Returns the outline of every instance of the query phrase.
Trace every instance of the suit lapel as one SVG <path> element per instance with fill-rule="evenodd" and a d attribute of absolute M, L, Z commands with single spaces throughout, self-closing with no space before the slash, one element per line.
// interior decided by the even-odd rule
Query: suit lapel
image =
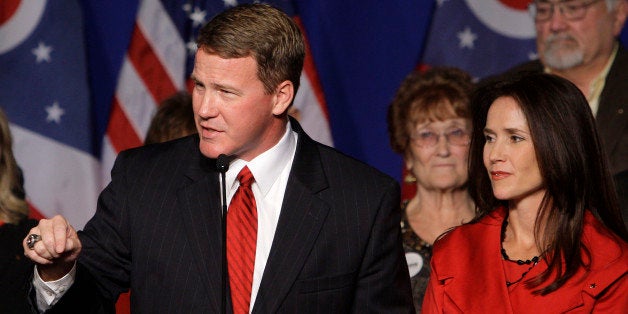
<path fill-rule="evenodd" d="M 296 153 L 287 185 L 281 212 L 270 253 L 253 310 L 254 313 L 276 313 L 284 299 L 290 291 L 311 250 L 327 216 L 330 206 L 318 197 L 317 193 L 327 188 L 327 180 L 323 171 L 319 153 L 315 143 L 303 131 L 293 119 L 292 124 L 299 137 Z"/>
<path fill-rule="evenodd" d="M 178 191 L 178 199 L 180 204 L 191 255 L 195 257 L 198 271 L 199 283 L 202 287 L 202 293 L 210 293 L 209 297 L 216 310 L 220 308 L 222 281 L 221 271 L 222 267 L 222 246 L 222 227 L 221 222 L 222 210 L 220 204 L 220 190 L 218 178 L 218 174 L 215 170 L 214 160 L 205 159 L 198 151 L 189 153 L 199 155 L 197 162 L 192 162 L 185 175 L 191 180 L 191 184 Z"/>

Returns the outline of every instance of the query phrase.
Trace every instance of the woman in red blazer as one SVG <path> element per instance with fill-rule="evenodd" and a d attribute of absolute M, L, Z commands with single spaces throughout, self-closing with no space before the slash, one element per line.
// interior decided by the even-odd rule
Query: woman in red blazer
<path fill-rule="evenodd" d="M 587 101 L 574 84 L 559 77 L 543 73 L 522 75 L 506 81 L 489 83 L 477 91 L 473 99 L 474 117 L 469 162 L 470 193 L 477 205 L 478 215 L 471 223 L 460 226 L 442 237 L 434 245 L 430 280 L 423 304 L 423 313 L 561 313 L 565 312 L 584 313 L 596 312 L 625 313 L 628 308 L 628 234 L 622 220 L 608 167 Z"/>

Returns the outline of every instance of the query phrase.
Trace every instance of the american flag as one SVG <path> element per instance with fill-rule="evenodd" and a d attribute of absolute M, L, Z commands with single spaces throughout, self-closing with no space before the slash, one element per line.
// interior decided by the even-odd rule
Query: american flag
<path fill-rule="evenodd" d="M 90 94 L 90 86 L 98 86 L 90 72 L 106 59 L 85 60 L 89 51 L 85 44 L 85 38 L 106 30 L 115 20 L 99 24 L 102 29 L 93 29 L 97 21 L 84 21 L 82 8 L 78 1 L 32 1 L 4 0 L 0 6 L 0 103 L 10 119 L 16 157 L 24 173 L 27 196 L 34 215 L 49 217 L 62 213 L 79 230 L 93 214 L 98 194 L 110 179 L 109 172 L 118 153 L 122 150 L 142 145 L 150 120 L 160 102 L 177 91 L 187 89 L 186 82 L 191 72 L 196 48 L 194 43 L 198 30 L 216 14 L 239 3 L 235 0 L 215 1 L 160 1 L 150 0 L 135 2 L 135 15 L 128 42 L 116 79 L 116 86 L 112 98 L 106 103 Z M 303 128 L 314 138 L 329 145 L 333 145 L 324 97 L 312 58 L 309 53 L 294 106 L 298 111 Z M 276 1 L 274 4 L 293 16 L 298 23 L 291 1 Z M 95 1 L 81 3 L 88 9 L 96 10 L 108 4 Z M 86 25 L 92 25 L 89 33 L 85 34 Z"/>

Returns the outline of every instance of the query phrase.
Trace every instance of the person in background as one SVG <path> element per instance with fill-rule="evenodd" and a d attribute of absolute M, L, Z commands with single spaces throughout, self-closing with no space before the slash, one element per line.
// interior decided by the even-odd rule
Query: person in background
<path fill-rule="evenodd" d="M 471 116 L 469 100 L 473 87 L 472 78 L 467 73 L 455 68 L 434 68 L 422 73 L 417 71 L 410 74 L 402 83 L 388 110 L 388 121 L 390 141 L 393 150 L 403 156 L 405 168 L 416 182 L 416 192 L 413 198 L 402 202 L 402 220 L 401 225 L 404 248 L 411 278 L 415 311 L 420 312 L 422 303 L 430 272 L 429 265 L 432 253 L 432 245 L 437 237 L 450 228 L 471 220 L 474 216 L 474 204 L 467 191 L 467 162 L 471 124 Z"/>
<path fill-rule="evenodd" d="M 182 91 L 174 94 L 163 101 L 161 103 L 152 119 L 144 141 L 145 145 L 164 142 L 197 133 L 196 126 L 194 120 L 194 115 L 191 95 L 187 91 Z"/>
<path fill-rule="evenodd" d="M 614 175 L 614 179 L 618 196 L 620 206 L 624 223 L 628 229 L 628 170 L 626 170 Z"/>
<path fill-rule="evenodd" d="M 401 242 L 398 183 L 391 177 L 330 147 L 313 141 L 287 113 L 298 90 L 305 54 L 305 43 L 298 26 L 287 14 L 267 4 L 256 3 L 235 6 L 217 15 L 200 29 L 192 78 L 194 84 L 192 99 L 198 135 L 120 152 L 112 171 L 111 182 L 100 195 L 95 214 L 78 234 L 61 216 L 41 220 L 23 243 L 24 253 L 38 264 L 33 282 L 38 309 L 62 313 L 113 312 L 113 303 L 120 293 L 131 289 L 131 309 L 133 313 L 413 313 L 411 290 Z M 38 234 L 40 241 L 28 241 Z"/>
<path fill-rule="evenodd" d="M 536 40 L 539 59 L 515 67 L 506 74 L 531 71 L 551 73 L 567 79 L 576 85 L 585 96 L 596 120 L 603 146 L 610 160 L 611 173 L 615 174 L 628 169 L 628 50 L 617 40 L 628 15 L 628 0 L 534 0 L 530 6 L 530 11 L 533 17 L 537 36 Z"/>
<path fill-rule="evenodd" d="M 29 230 L 36 225 L 38 221 L 28 218 L 29 207 L 25 199 L 22 175 L 14 157 L 12 147 L 12 137 L 10 132 L 8 120 L 4 112 L 0 108 L 0 313 L 27 313 L 32 311 L 28 301 L 29 282 L 33 272 L 33 263 L 23 255 L 22 240 L 27 234 Z"/>
<path fill-rule="evenodd" d="M 434 244 L 431 275 L 423 306 L 424 313 L 462 312 L 467 313 L 564 313 L 573 310 L 584 313 L 623 313 L 628 307 L 628 243 L 628 233 L 621 219 L 611 176 L 587 100 L 573 83 L 558 76 L 541 73 L 532 73 L 485 85 L 472 98 L 473 126 L 469 160 L 470 193 L 477 206 L 478 217 L 446 234 Z"/>

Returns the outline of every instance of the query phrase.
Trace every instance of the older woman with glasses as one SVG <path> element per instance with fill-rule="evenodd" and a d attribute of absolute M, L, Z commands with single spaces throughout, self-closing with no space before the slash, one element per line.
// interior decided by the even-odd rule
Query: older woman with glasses
<path fill-rule="evenodd" d="M 401 85 L 389 108 L 388 117 L 390 141 L 394 151 L 403 155 L 406 170 L 416 183 L 416 194 L 412 199 L 403 201 L 402 235 L 412 284 L 415 309 L 420 313 L 423 296 L 429 279 L 432 244 L 445 231 L 464 222 L 471 220 L 474 216 L 474 205 L 467 192 L 467 159 L 469 147 L 470 118 L 469 99 L 473 85 L 470 76 L 463 71 L 453 68 L 435 68 L 422 73 L 416 72 L 409 75 Z"/>

